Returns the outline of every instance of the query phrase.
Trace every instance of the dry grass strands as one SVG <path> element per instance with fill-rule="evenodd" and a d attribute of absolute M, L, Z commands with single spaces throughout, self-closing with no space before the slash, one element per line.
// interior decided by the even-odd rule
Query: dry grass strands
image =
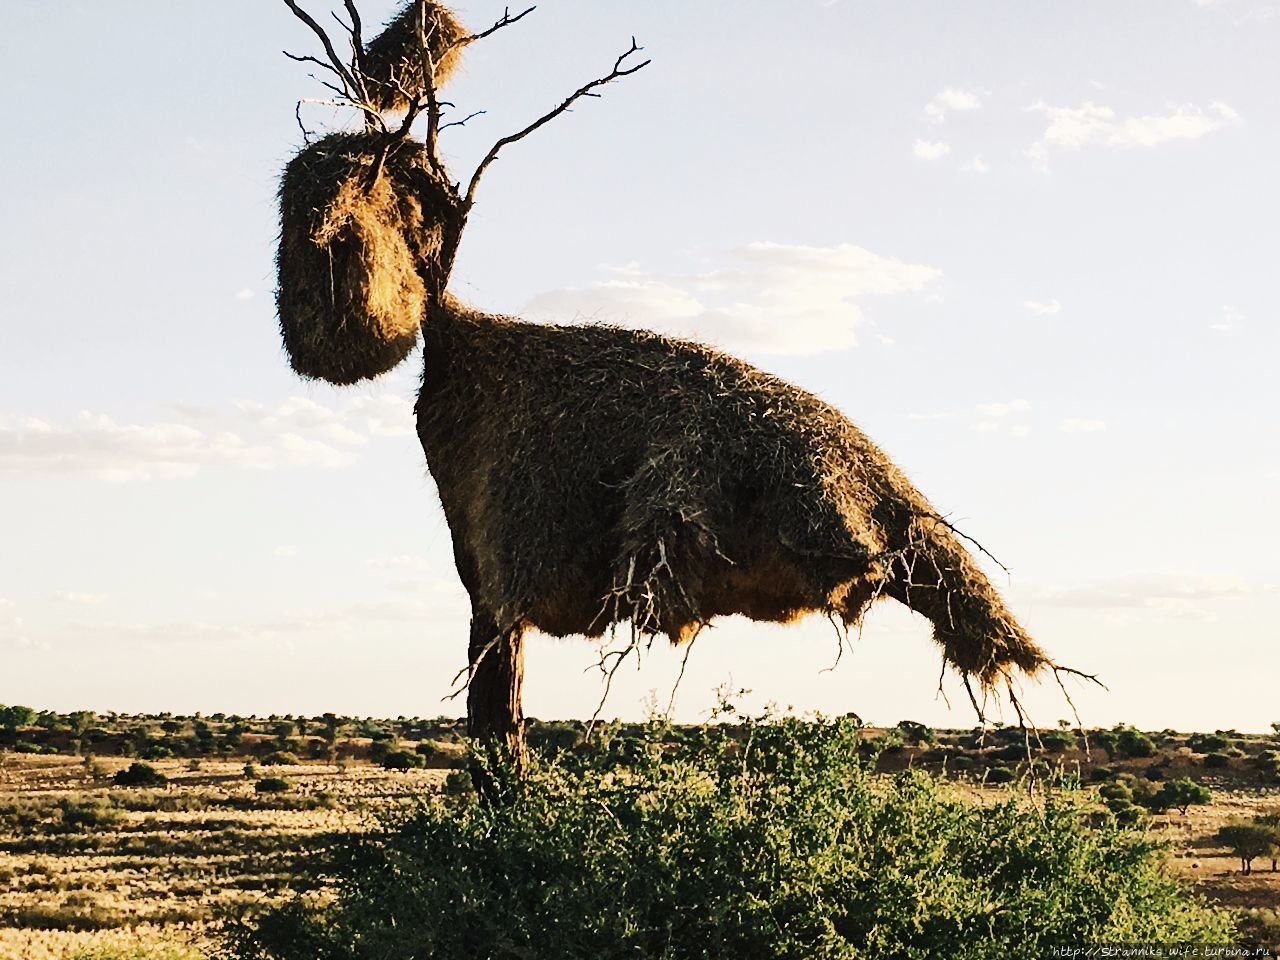
<path fill-rule="evenodd" d="M 362 60 L 362 71 L 372 105 L 380 110 L 404 110 L 410 99 L 416 99 L 425 94 L 423 56 L 419 32 L 419 0 L 409 0 L 383 31 L 366 45 Z M 426 4 L 425 34 L 429 59 L 434 65 L 434 88 L 439 89 L 456 69 L 462 48 L 459 43 L 468 33 L 453 13 L 443 6 L 429 0 Z"/>
<path fill-rule="evenodd" d="M 419 433 L 451 527 L 460 573 L 476 608 L 501 626 L 533 626 L 551 635 L 598 635 L 626 620 L 641 634 L 686 641 L 714 617 L 740 613 L 755 620 L 787 622 L 817 611 L 857 624 L 872 601 L 891 596 L 929 619 L 947 664 L 990 689 L 1015 670 L 1031 675 L 1052 664 L 1015 619 L 953 530 L 887 457 L 840 412 L 805 391 L 713 349 L 644 332 L 603 326 L 544 326 L 481 314 L 448 303 L 429 308 L 425 337 L 425 373 L 418 407 Z"/>
<path fill-rule="evenodd" d="M 427 300 L 423 276 L 433 268 L 441 243 L 440 212 L 449 197 L 431 173 L 420 144 L 376 134 L 332 134 L 304 148 L 287 165 L 280 188 L 281 218 L 277 301 L 281 333 L 292 367 L 300 374 L 342 385 L 383 374 L 405 358 L 415 345 Z"/>

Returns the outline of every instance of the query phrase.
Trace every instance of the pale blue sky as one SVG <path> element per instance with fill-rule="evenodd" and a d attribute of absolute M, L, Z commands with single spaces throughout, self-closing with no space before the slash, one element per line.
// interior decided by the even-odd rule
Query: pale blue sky
<path fill-rule="evenodd" d="M 1014 570 L 1007 591 L 1015 610 L 1056 658 L 1100 673 L 1112 689 L 1078 696 L 1086 722 L 1261 730 L 1280 716 L 1277 402 L 1280 108 L 1280 4 L 1269 0 L 990 3 L 547 0 L 529 19 L 471 50 L 449 96 L 486 115 L 444 137 L 459 178 L 491 144 L 609 65 L 634 32 L 654 64 L 505 153 L 487 175 L 461 254 L 454 290 L 484 308 L 569 320 L 586 315 L 708 338 L 834 401 L 900 462 L 927 495 Z M 311 51 L 307 33 L 278 2 L 19 3 L 10 4 L 0 50 L 10 96 L 0 216 L 0 701 L 63 708 L 423 714 L 458 711 L 440 700 L 465 654 L 466 602 L 452 570 L 446 529 L 411 426 L 418 357 L 380 382 L 350 390 L 297 382 L 280 353 L 272 303 L 276 176 L 299 142 L 293 102 L 323 92 L 279 50 Z M 885 604 L 835 672 L 832 628 L 821 619 L 787 629 L 726 622 L 697 641 L 677 706 L 681 719 L 697 719 L 722 681 L 799 708 L 968 726 L 974 718 L 948 681 L 954 711 L 935 695 L 938 660 L 924 623 Z M 544 718 L 591 714 L 599 691 L 590 643 L 534 639 L 528 656 L 527 712 Z M 617 685 L 606 714 L 638 715 L 650 690 L 665 704 L 679 659 L 658 646 Z M 1067 712 L 1056 689 L 1030 693 L 1032 718 L 1049 724 Z M 492 23 L 502 6 L 473 0 L 460 10 L 472 27 Z M 316 130 L 348 119 L 313 105 L 303 115 Z M 368 2 L 365 20 L 378 23 L 392 4 Z"/>

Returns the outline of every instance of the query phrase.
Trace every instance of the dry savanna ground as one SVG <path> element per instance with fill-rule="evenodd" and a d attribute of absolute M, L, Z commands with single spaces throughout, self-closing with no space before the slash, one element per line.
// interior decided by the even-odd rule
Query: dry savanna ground
<path fill-rule="evenodd" d="M 222 914 L 241 915 L 289 893 L 298 882 L 300 861 L 339 832 L 361 829 L 372 813 L 439 785 L 447 772 L 439 769 L 391 771 L 369 764 L 338 765 L 319 763 L 261 770 L 260 776 L 278 776 L 290 785 L 285 793 L 258 793 L 242 761 L 204 761 L 193 771 L 186 760 L 156 760 L 153 765 L 170 778 L 163 788 L 114 787 L 109 778 L 129 761 L 111 760 L 87 764 L 70 757 L 9 757 L 0 768 L 0 957 L 6 960 L 135 955 L 175 960 L 201 956 L 210 928 Z"/>
<path fill-rule="evenodd" d="M 77 741 L 50 715 L 46 729 L 34 724 L 8 735 L 8 749 L 0 749 L 0 960 L 200 960 L 221 917 L 245 915 L 306 885 L 304 866 L 337 835 L 367 828 L 375 814 L 439 788 L 462 759 L 456 722 L 380 721 L 384 729 L 399 732 L 391 752 L 367 738 L 336 735 L 373 721 L 295 720 L 291 739 L 288 722 L 205 721 L 118 718 L 83 727 Z M 1212 788 L 1211 803 L 1142 816 L 1142 821 L 1170 842 L 1170 866 L 1221 908 L 1245 912 L 1253 930 L 1280 931 L 1280 872 L 1272 872 L 1269 856 L 1256 860 L 1253 874 L 1242 875 L 1239 861 L 1214 836 L 1222 824 L 1280 811 L 1280 785 L 1275 776 L 1273 738 L 1222 737 L 1222 760 L 1208 761 L 1194 739 L 1168 732 L 1149 736 L 1154 753 L 1137 741 L 1138 756 L 1127 756 L 1125 742 L 1086 756 L 1064 732 L 1056 749 L 1042 744 L 1042 762 L 1077 769 L 1085 782 L 1130 784 L 1135 796 L 1163 781 L 1187 777 Z M 980 739 L 971 731 L 920 731 L 905 723 L 896 728 L 866 730 L 865 736 L 884 773 L 915 765 L 955 779 L 957 788 L 980 798 L 1007 788 L 984 781 L 1018 777 L 1027 764 L 1019 733 Z M 169 781 L 159 786 L 123 786 L 112 781 L 140 755 Z M 534 743 L 569 745 L 580 733 L 572 722 L 531 728 Z M 411 754 L 424 757 L 403 770 L 384 767 Z M 86 759 L 72 754 L 93 745 L 98 755 Z"/>

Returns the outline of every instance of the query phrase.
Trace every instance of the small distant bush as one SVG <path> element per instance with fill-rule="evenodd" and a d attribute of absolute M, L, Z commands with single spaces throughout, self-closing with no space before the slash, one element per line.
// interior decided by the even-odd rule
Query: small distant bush
<path fill-rule="evenodd" d="M 1117 801 L 1106 804 L 1108 808 L 1115 818 L 1117 824 L 1124 826 L 1135 826 L 1142 822 L 1146 814 L 1142 808 L 1132 803 L 1123 801 Z"/>
<path fill-rule="evenodd" d="M 904 741 L 909 745 L 927 744 L 931 745 L 937 743 L 937 737 L 933 730 L 925 724 L 909 720 L 901 720 L 896 726 Z"/>
<path fill-rule="evenodd" d="M 1100 748 L 1113 758 L 1118 755 L 1118 745 L 1119 735 L 1117 731 L 1105 729 L 1098 729 L 1089 732 L 1089 739 L 1092 744 Z"/>
<path fill-rule="evenodd" d="M 173 752 L 169 747 L 162 744 L 150 744 L 139 751 L 138 756 L 143 760 L 156 760 L 167 759 L 173 757 Z"/>
<path fill-rule="evenodd" d="M 1212 799 L 1212 790 L 1188 778 L 1181 778 L 1163 783 L 1155 795 L 1153 806 L 1157 809 L 1177 808 L 1185 815 L 1190 805 L 1201 805 L 1210 803 Z"/>
<path fill-rule="evenodd" d="M 424 768 L 427 764 L 427 757 L 421 753 L 404 750 L 393 750 L 386 753 L 381 760 L 381 764 L 385 769 L 394 770 L 404 770 L 418 768 Z"/>
<path fill-rule="evenodd" d="M 259 780 L 255 783 L 255 792 L 262 794 L 278 794 L 287 792 L 292 788 L 286 779 L 277 777 L 267 777 Z"/>
<path fill-rule="evenodd" d="M 1225 752 L 1212 752 L 1205 755 L 1203 762 L 1206 767 L 1213 768 L 1220 768 L 1227 767 L 1230 763 L 1231 758 Z"/>
<path fill-rule="evenodd" d="M 1045 750 L 1049 752 L 1062 752 L 1076 747 L 1078 743 L 1076 736 L 1068 730 L 1056 729 L 1042 731 L 1039 735 L 1039 739 Z"/>
<path fill-rule="evenodd" d="M 1263 823 L 1239 821 L 1233 821 L 1217 830 L 1216 838 L 1219 842 L 1228 847 L 1241 862 L 1242 873 L 1247 874 L 1252 873 L 1252 863 L 1254 859 L 1271 855 L 1280 848 L 1280 828 Z"/>
<path fill-rule="evenodd" d="M 127 768 L 117 772 L 113 778 L 115 784 L 121 786 L 162 786 L 168 783 L 168 778 L 149 764 L 141 761 L 135 761 Z"/>
<path fill-rule="evenodd" d="M 990 767 L 986 772 L 985 779 L 987 783 L 996 784 L 1000 784 L 1012 782 L 1016 779 L 1016 775 L 1014 771 L 1008 767 L 1002 766 Z"/>
<path fill-rule="evenodd" d="M 66 799 L 61 802 L 61 825 L 64 830 L 71 832 L 109 829 L 118 825 L 123 815 L 121 810 L 108 802 L 100 800 L 82 800 Z"/>
<path fill-rule="evenodd" d="M 435 742 L 425 740 L 417 744 L 415 751 L 421 756 L 429 760 L 434 758 L 440 754 L 440 749 Z"/>
<path fill-rule="evenodd" d="M 290 752 L 277 750 L 270 753 L 265 756 L 262 761 L 265 765 L 272 766 L 292 766 L 301 764 L 301 760 L 294 754 Z"/>
<path fill-rule="evenodd" d="M 1156 752 L 1156 747 L 1153 741 L 1144 733 L 1132 727 L 1127 727 L 1117 731 L 1116 744 L 1115 744 L 1118 755 L 1128 758 L 1141 758 L 1154 756 Z"/>
<path fill-rule="evenodd" d="M 1190 735 L 1186 744 L 1196 753 L 1207 753 L 1224 751 L 1230 744 L 1227 738 L 1219 734 L 1209 734 L 1198 733 Z"/>

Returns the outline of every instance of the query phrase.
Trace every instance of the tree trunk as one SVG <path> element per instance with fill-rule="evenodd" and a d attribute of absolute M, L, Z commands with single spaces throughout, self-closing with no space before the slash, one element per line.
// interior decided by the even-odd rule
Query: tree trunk
<path fill-rule="evenodd" d="M 494 768 L 511 767 L 518 773 L 523 766 L 525 749 L 522 706 L 523 656 L 523 626 L 499 627 L 489 615 L 477 610 L 472 617 L 469 653 L 471 674 L 468 692 L 468 735 L 482 747 L 485 753 L 485 763 L 473 766 L 472 773 L 476 788 L 489 800 L 497 799 L 497 783 L 492 775 Z"/>

